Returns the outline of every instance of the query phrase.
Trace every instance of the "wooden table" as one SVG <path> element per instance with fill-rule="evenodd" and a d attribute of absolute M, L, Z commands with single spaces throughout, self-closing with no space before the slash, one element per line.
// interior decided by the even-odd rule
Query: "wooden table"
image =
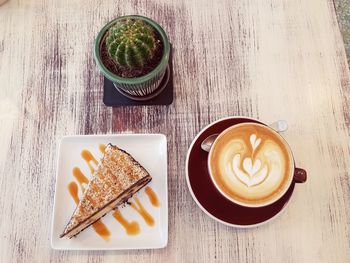
<path fill-rule="evenodd" d="M 216 260 L 222 262 L 350 262 L 350 127 L 350 75 L 332 1 L 321 0 L 297 1 L 252 0 L 194 1 L 59 1 L 11 0 L 0 7 L 0 246 L 0 262 L 212 262 Z M 169 241 L 166 249 L 116 252 L 77 252 L 55 251 L 50 248 L 50 232 L 54 192 L 58 141 L 63 135 L 121 133 L 165 133 L 168 139 L 169 171 Z M 308 183 L 298 186 L 289 206 L 279 218 L 264 226 L 245 230 L 232 228 L 219 224 L 204 214 L 192 199 L 185 183 L 185 156 L 192 139 L 208 123 L 228 115 L 244 115 L 258 118 L 266 122 L 284 118 L 289 122 L 289 130 L 285 135 L 295 153 L 297 165 L 309 170 Z M 169 106 L 107 108 L 102 102 L 102 76 L 96 68 L 91 52 L 94 38 L 104 23 L 118 16 L 132 13 L 146 15 L 156 20 L 164 27 L 174 47 L 173 52 L 175 101 Z"/>

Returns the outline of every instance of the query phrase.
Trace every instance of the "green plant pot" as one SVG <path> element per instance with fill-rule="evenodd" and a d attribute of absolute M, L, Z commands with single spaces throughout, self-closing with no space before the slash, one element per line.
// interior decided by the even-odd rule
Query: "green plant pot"
<path fill-rule="evenodd" d="M 122 16 L 115 19 L 105 25 L 98 34 L 95 41 L 94 48 L 94 57 L 97 65 L 99 69 L 105 77 L 111 81 L 120 89 L 128 94 L 139 97 L 146 96 L 156 91 L 166 71 L 168 63 L 170 50 L 170 46 L 168 38 L 161 26 L 154 21 L 146 17 L 134 15 L 128 16 Z M 133 78 L 124 78 L 117 75 L 108 70 L 103 63 L 101 56 L 101 45 L 104 43 L 106 34 L 110 27 L 114 25 L 117 21 L 127 19 L 125 18 L 140 19 L 151 25 L 158 33 L 163 43 L 163 54 L 161 59 L 158 65 L 150 72 L 142 76 Z"/>

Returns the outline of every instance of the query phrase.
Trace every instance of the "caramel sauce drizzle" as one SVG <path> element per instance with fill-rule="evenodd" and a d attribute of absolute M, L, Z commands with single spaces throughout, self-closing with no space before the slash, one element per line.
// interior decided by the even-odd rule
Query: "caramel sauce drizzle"
<path fill-rule="evenodd" d="M 70 194 L 74 200 L 77 205 L 79 203 L 78 190 L 78 185 L 74 182 L 70 182 L 68 185 L 68 189 Z"/>
<path fill-rule="evenodd" d="M 135 199 L 136 205 L 135 203 L 131 203 L 131 207 L 141 215 L 145 221 L 149 226 L 153 226 L 155 222 L 154 221 L 153 217 L 148 213 L 139 200 L 135 195 L 134 197 L 134 201 Z"/>
<path fill-rule="evenodd" d="M 91 173 L 94 173 L 95 170 L 91 164 L 92 161 L 96 166 L 98 164 L 97 160 L 94 157 L 91 153 L 91 152 L 85 149 L 81 153 L 82 158 L 86 161 L 90 169 Z"/>
<path fill-rule="evenodd" d="M 110 232 L 104 223 L 100 219 L 93 223 L 92 226 L 96 233 L 104 239 L 108 241 L 111 234 Z"/>
<path fill-rule="evenodd" d="M 120 212 L 119 210 L 115 210 L 112 215 L 124 228 L 125 229 L 127 234 L 130 235 L 137 235 L 140 233 L 140 229 L 139 224 L 135 221 L 128 222 L 123 216 Z"/>
<path fill-rule="evenodd" d="M 78 167 L 74 167 L 76 168 L 73 168 L 73 176 L 76 178 L 79 183 L 83 193 L 85 192 L 85 187 L 84 189 L 83 183 L 88 184 L 89 182 L 88 178 L 84 175 Z"/>
<path fill-rule="evenodd" d="M 99 149 L 101 153 L 104 153 L 107 146 L 103 144 L 99 144 Z"/>
<path fill-rule="evenodd" d="M 147 186 L 146 188 L 145 186 L 145 192 L 147 195 L 152 205 L 156 207 L 160 207 L 160 203 L 158 198 L 156 194 L 151 187 Z"/>

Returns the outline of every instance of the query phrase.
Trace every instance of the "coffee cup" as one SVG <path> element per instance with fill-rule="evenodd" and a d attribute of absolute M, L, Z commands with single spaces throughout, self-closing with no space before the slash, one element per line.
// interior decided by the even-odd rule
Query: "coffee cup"
<path fill-rule="evenodd" d="M 278 133 L 267 125 L 253 122 L 246 122 L 231 126 L 220 133 L 214 142 L 210 150 L 208 158 L 208 168 L 211 179 L 218 191 L 229 200 L 239 205 L 247 207 L 262 207 L 267 206 L 279 200 L 287 191 L 293 182 L 297 183 L 301 183 L 305 182 L 307 177 L 306 171 L 300 168 L 296 168 L 294 158 L 290 147 L 284 138 Z"/>

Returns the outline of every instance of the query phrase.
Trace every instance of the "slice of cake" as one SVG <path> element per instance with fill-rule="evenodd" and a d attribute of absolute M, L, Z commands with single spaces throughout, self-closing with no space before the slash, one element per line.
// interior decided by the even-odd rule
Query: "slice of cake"
<path fill-rule="evenodd" d="M 106 148 L 103 157 L 99 163 L 97 168 L 71 218 L 60 237 L 66 237 L 70 238 L 76 235 L 110 211 L 125 202 L 135 193 L 148 183 L 152 179 L 148 172 L 129 154 L 113 145 L 109 144 Z"/>

